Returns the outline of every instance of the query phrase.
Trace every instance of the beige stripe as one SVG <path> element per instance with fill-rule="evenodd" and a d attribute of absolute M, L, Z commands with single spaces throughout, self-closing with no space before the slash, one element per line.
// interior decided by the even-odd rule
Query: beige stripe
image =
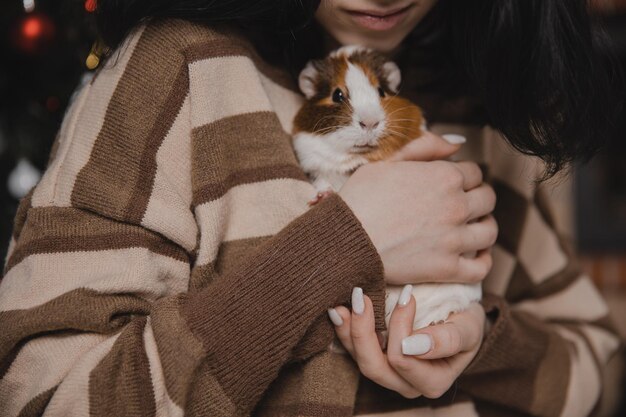
<path fill-rule="evenodd" d="M 192 127 L 199 127 L 224 118 L 244 113 L 271 111 L 272 106 L 262 83 L 259 72 L 250 58 L 241 56 L 213 58 L 194 62 L 189 66 L 190 91 L 194 91 L 194 98 L 191 117 Z"/>
<path fill-rule="evenodd" d="M 241 185 L 233 188 L 224 196 L 208 203 L 202 204 L 195 209 L 201 232 L 200 241 L 200 249 L 197 260 L 198 265 L 210 264 L 216 258 L 219 244 L 224 241 L 252 238 L 276 234 L 290 222 L 308 209 L 307 202 L 316 193 L 311 184 L 298 180 L 280 179 L 256 183 Z"/>
<path fill-rule="evenodd" d="M 288 89 L 274 82 L 263 74 L 259 73 L 262 84 L 265 90 L 272 108 L 276 113 L 285 132 L 291 133 L 293 128 L 293 121 L 296 114 L 304 102 L 304 98 L 302 95 Z"/>
<path fill-rule="evenodd" d="M 69 373 L 65 375 L 62 382 L 59 386 L 47 408 L 45 417 L 85 417 L 90 415 L 89 404 L 89 378 L 92 371 L 110 351 L 118 338 L 119 334 L 110 337 L 96 346 L 85 354 L 79 360 L 74 361 L 74 365 Z"/>
<path fill-rule="evenodd" d="M 483 288 L 485 292 L 489 292 L 496 295 L 504 296 L 508 287 L 510 281 L 516 264 L 516 258 L 498 244 L 494 245 L 492 250 L 493 266 L 490 272 L 483 282 Z"/>
<path fill-rule="evenodd" d="M 150 372 L 156 403 L 156 417 L 182 417 L 184 413 L 183 409 L 174 403 L 168 394 L 166 388 L 165 378 L 161 364 L 158 350 L 151 324 L 150 318 L 149 318 L 144 330 L 144 340 L 146 353 L 150 367 Z"/>
<path fill-rule="evenodd" d="M 129 38 L 128 42 L 119 48 L 120 52 L 109 59 L 106 65 L 93 82 L 85 85 L 65 117 L 64 128 L 61 134 L 57 155 L 46 171 L 33 196 L 33 207 L 51 205 L 70 206 L 71 193 L 77 176 L 80 171 L 87 163 L 96 140 L 104 122 L 107 108 L 111 99 L 141 36 L 143 29 L 138 29 L 137 33 Z"/>
<path fill-rule="evenodd" d="M 3 415 L 16 415 L 35 397 L 41 393 L 52 388 L 60 383 L 76 362 L 93 348 L 105 340 L 107 336 L 91 334 L 78 334 L 69 336 L 42 336 L 27 343 L 18 354 L 4 377 L 0 381 L 0 402 L 3 406 Z"/>
<path fill-rule="evenodd" d="M 434 408 L 424 407 L 389 412 L 370 414 L 360 414 L 355 417 L 478 417 L 478 414 L 473 403 L 469 402 L 462 402 L 447 406 Z"/>
<path fill-rule="evenodd" d="M 599 319 L 608 314 L 608 308 L 603 299 L 588 277 L 582 275 L 578 280 L 562 291 L 553 295 L 534 300 L 527 300 L 514 305 L 513 308 L 518 310 L 527 312 L 543 319 L 561 319 L 570 321 L 577 320 L 591 321 Z"/>
<path fill-rule="evenodd" d="M 561 326 L 555 326 L 561 336 L 572 343 L 575 350 L 570 352 L 571 367 L 569 384 L 564 407 L 560 415 L 563 417 L 575 417 L 579 416 L 583 417 L 588 415 L 594 407 L 601 391 L 601 383 L 598 371 L 595 365 L 595 362 L 587 344 L 583 338 L 575 333 Z"/>
<path fill-rule="evenodd" d="M 118 293 L 135 294 L 148 300 L 154 300 L 164 296 L 186 291 L 188 283 L 190 270 L 189 264 L 164 256 L 155 254 L 144 248 L 131 248 L 127 249 L 87 252 L 78 252 L 32 255 L 11 269 L 4 279 L 0 296 L 0 311 L 31 308 L 42 304 L 75 289 L 84 288 L 96 290 L 103 293 Z"/>
<path fill-rule="evenodd" d="M 582 324 L 580 329 L 589 341 L 594 352 L 601 365 L 605 365 L 611 357 L 619 348 L 621 341 L 616 335 L 598 327 L 590 325 Z"/>
<path fill-rule="evenodd" d="M 562 248 L 555 232 L 543 219 L 536 206 L 531 206 L 527 212 L 524 230 L 521 237 L 517 253 L 519 260 L 534 284 L 539 284 L 565 268 L 568 262 L 568 259 Z"/>
<path fill-rule="evenodd" d="M 190 210 L 192 198 L 191 179 L 191 141 L 189 121 L 190 101 L 188 96 L 184 102 L 179 114 L 159 149 L 156 156 L 157 168 L 152 192 L 142 221 L 142 225 L 163 235 L 191 252 L 196 245 L 197 227 L 192 211 Z"/>

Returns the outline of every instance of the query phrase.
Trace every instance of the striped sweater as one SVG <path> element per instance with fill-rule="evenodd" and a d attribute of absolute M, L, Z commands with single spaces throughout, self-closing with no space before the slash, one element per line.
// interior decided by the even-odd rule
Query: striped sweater
<path fill-rule="evenodd" d="M 494 268 L 486 280 L 484 308 L 494 323 L 479 353 L 449 393 L 437 400 L 405 399 L 362 378 L 351 358 L 330 348 L 334 332 L 324 310 L 348 302 L 352 286 L 362 286 L 373 299 L 380 328 L 385 301 L 382 263 L 361 225 L 339 197 L 331 197 L 308 211 L 307 202 L 315 192 L 296 162 L 291 146 L 291 120 L 303 100 L 286 72 L 263 61 L 246 39 L 235 31 L 173 20 L 149 23 L 135 31 L 88 85 L 81 88 L 67 113 L 42 180 L 20 205 L 0 287 L 0 408 L 3 416 L 355 416 L 450 416 L 495 415 L 582 416 L 592 411 L 600 395 L 603 367 L 620 344 L 609 322 L 607 307 L 586 276 L 581 275 L 554 230 L 544 194 L 531 182 L 541 165 L 506 149 L 503 139 L 492 129 L 454 125 L 434 125 L 435 132 L 460 133 L 469 138 L 462 155 L 487 165 L 499 199 L 496 214 L 502 232 L 494 249 Z"/>

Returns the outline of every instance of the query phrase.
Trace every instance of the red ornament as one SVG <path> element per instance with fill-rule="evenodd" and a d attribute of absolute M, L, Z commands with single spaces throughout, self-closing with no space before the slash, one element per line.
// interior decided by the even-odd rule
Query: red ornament
<path fill-rule="evenodd" d="M 33 16 L 28 18 L 22 23 L 21 30 L 22 34 L 24 38 L 32 40 L 36 39 L 41 36 L 43 28 L 42 22 L 38 17 Z"/>
<path fill-rule="evenodd" d="M 28 53 L 34 53 L 39 51 L 51 42 L 55 36 L 56 30 L 54 22 L 47 16 L 43 14 L 34 13 L 26 15 L 17 25 L 13 33 L 13 43 L 21 50 Z"/>
<path fill-rule="evenodd" d="M 91 13 L 95 11 L 97 7 L 97 0 L 85 0 L 84 7 L 87 12 Z"/>

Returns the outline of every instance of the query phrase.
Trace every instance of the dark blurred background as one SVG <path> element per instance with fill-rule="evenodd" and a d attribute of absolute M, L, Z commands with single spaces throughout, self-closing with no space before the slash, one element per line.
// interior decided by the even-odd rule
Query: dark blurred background
<path fill-rule="evenodd" d="M 93 46 L 96 38 L 93 14 L 98 0 L 1 0 L 0 5 L 0 259 L 4 259 L 18 202 L 39 179 L 46 164 L 51 145 L 59 128 L 66 108 L 76 87 L 89 78 L 90 68 L 97 65 L 97 48 Z M 575 242 L 582 264 L 606 296 L 626 339 L 626 221 L 626 111 L 611 145 L 588 164 L 576 168 L 573 175 L 558 179 L 551 184 L 551 195 L 561 231 Z M 591 0 L 591 9 L 612 40 L 611 47 L 626 71 L 626 0 Z M 606 401 L 606 409 L 612 409 L 625 395 L 616 391 Z M 626 416 L 624 407 L 619 415 Z"/>

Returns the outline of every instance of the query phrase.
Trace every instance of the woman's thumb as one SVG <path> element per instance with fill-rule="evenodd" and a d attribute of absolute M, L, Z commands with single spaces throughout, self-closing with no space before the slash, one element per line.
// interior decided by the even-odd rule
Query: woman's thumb
<path fill-rule="evenodd" d="M 462 144 L 466 142 L 466 137 L 454 134 L 447 134 L 440 136 L 436 135 L 431 132 L 425 132 L 422 136 L 412 141 L 406 145 L 390 158 L 391 161 L 430 161 L 446 159 L 458 151 Z"/>

